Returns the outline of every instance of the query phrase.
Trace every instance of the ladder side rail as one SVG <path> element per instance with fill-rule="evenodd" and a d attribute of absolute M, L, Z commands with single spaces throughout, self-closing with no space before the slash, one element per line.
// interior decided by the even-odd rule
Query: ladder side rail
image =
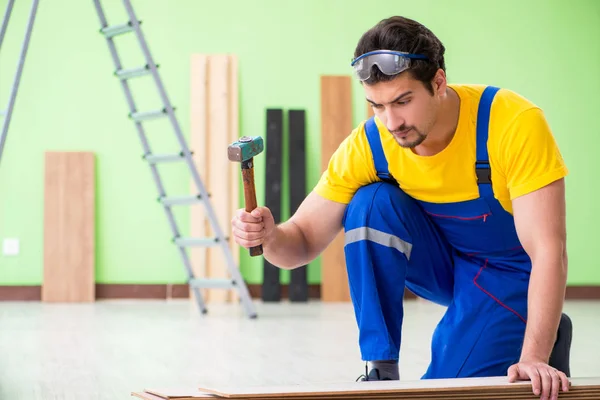
<path fill-rule="evenodd" d="M 0 160 L 1 160 L 5 144 L 17 94 L 23 70 L 25 60 L 30 41 L 34 23 L 38 8 L 39 0 L 33 0 L 29 15 L 24 39 L 19 56 L 19 60 L 10 93 L 7 108 L 3 112 L 4 116 L 0 133 Z M 6 23 L 9 21 L 6 18 Z M 4 20 L 3 22 L 3 29 L 4 27 Z"/>

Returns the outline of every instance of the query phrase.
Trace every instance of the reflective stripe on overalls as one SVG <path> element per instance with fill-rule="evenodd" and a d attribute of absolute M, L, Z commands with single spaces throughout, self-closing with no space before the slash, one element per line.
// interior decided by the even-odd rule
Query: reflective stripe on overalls
<path fill-rule="evenodd" d="M 477 122 L 477 158 L 479 198 L 457 203 L 433 203 L 415 200 L 402 191 L 389 173 L 378 130 L 373 118 L 366 122 L 365 128 L 378 176 L 384 181 L 368 185 L 359 189 L 346 209 L 343 222 L 346 235 L 345 253 L 351 294 L 359 330 L 359 344 L 363 360 L 399 359 L 403 313 L 403 292 L 405 286 L 419 296 L 449 307 L 432 336 L 431 363 L 423 378 L 438 378 L 505 375 L 509 366 L 519 359 L 527 317 L 527 293 L 531 264 L 517 237 L 513 218 L 494 197 L 489 176 L 487 141 L 491 104 L 498 88 L 487 87 L 480 99 Z"/>

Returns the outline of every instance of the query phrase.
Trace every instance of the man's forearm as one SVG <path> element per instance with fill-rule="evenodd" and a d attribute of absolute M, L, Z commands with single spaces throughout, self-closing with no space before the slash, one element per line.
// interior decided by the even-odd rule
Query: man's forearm
<path fill-rule="evenodd" d="M 557 248 L 557 254 L 542 254 L 532 260 L 533 267 L 530 279 L 528 299 L 528 314 L 526 332 L 520 361 L 534 360 L 548 362 L 556 337 L 557 328 L 559 323 L 563 305 L 567 273 L 567 255 Z"/>
<path fill-rule="evenodd" d="M 272 236 L 267 239 L 263 245 L 263 255 L 272 265 L 285 269 L 292 269 L 306 264 L 311 261 L 309 257 L 308 244 L 300 228 L 290 220 L 275 227 Z"/>

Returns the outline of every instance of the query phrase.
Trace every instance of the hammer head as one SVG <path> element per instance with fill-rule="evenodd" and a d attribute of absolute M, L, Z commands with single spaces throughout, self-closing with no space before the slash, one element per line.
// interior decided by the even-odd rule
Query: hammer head
<path fill-rule="evenodd" d="M 250 159 L 259 154 L 263 151 L 264 147 L 263 139 L 259 136 L 251 137 L 247 136 L 243 136 L 233 143 L 228 146 L 228 157 L 230 161 L 244 162 Z"/>

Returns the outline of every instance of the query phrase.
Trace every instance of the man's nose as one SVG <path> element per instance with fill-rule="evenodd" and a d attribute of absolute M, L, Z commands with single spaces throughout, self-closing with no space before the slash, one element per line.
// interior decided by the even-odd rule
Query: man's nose
<path fill-rule="evenodd" d="M 384 113 L 386 113 L 386 125 L 389 131 L 395 131 L 405 124 L 405 120 L 404 119 L 398 112 L 394 112 L 393 110 L 388 110 Z"/>

